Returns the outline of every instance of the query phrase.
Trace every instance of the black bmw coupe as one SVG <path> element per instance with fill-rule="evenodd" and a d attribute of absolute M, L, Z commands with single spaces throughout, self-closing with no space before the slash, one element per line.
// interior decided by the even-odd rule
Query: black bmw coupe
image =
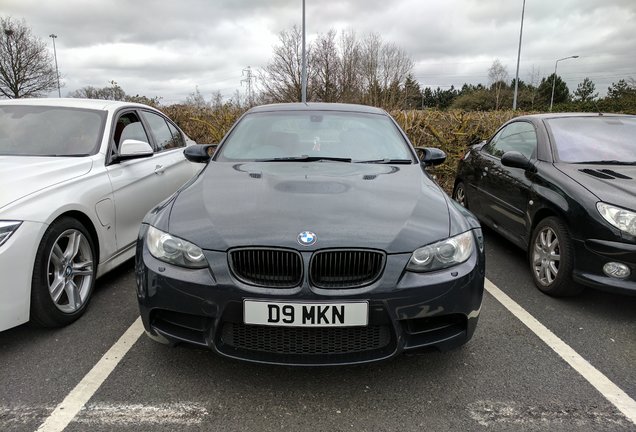
<path fill-rule="evenodd" d="M 528 252 L 529 266 L 536 285 L 541 291 L 554 296 L 576 295 L 583 286 L 636 295 L 636 116 L 591 114 L 558 114 L 554 113 L 519 117 L 504 124 L 491 139 L 471 147 L 459 164 L 453 195 L 456 200 L 469 209 L 485 224 Z"/>
<path fill-rule="evenodd" d="M 145 217 L 137 245 L 136 270 L 140 311 L 147 333 L 154 339 L 168 343 L 185 342 L 208 347 L 221 355 L 256 362 L 299 365 L 325 365 L 365 363 L 389 358 L 403 351 L 430 348 L 446 350 L 465 344 L 474 333 L 480 311 L 484 286 L 483 239 L 479 224 L 472 214 L 448 197 L 426 172 L 426 166 L 444 162 L 444 152 L 430 148 L 414 149 L 395 121 L 381 109 L 355 105 L 313 103 L 272 105 L 253 108 L 237 121 L 218 147 L 201 145 L 185 151 L 187 159 L 208 164 L 201 173 Z"/>

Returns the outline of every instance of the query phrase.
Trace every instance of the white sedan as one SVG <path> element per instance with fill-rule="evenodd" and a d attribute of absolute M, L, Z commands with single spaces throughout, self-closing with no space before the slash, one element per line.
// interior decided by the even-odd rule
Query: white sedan
<path fill-rule="evenodd" d="M 140 223 L 147 212 L 172 194 L 200 170 L 200 165 L 188 162 L 183 155 L 183 147 L 195 143 L 159 111 L 145 105 L 110 101 L 71 99 L 32 99 L 0 102 L 0 299 L 0 332 L 31 320 L 43 326 L 61 326 L 76 320 L 86 309 L 97 278 L 134 256 L 134 250 Z"/>

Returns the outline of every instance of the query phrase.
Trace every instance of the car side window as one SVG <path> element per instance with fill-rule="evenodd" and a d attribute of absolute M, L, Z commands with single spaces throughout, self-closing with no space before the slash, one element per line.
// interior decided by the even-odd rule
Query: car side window
<path fill-rule="evenodd" d="M 158 152 L 175 148 L 182 146 L 177 138 L 171 131 L 166 120 L 160 115 L 143 110 L 142 114 L 144 118 L 148 123 L 152 133 L 154 135 L 156 143 L 156 147 L 155 151 L 159 151 Z"/>
<path fill-rule="evenodd" d="M 500 130 L 484 148 L 485 152 L 500 159 L 507 151 L 518 151 L 529 159 L 531 158 L 535 151 L 537 146 L 537 139 L 535 129 L 531 123 L 522 121 L 518 121 L 510 124 Z"/>
<path fill-rule="evenodd" d="M 168 126 L 173 136 L 173 143 L 175 144 L 174 147 L 185 147 L 185 140 L 182 133 L 181 132 L 176 126 L 169 121 L 167 121 Z"/>
<path fill-rule="evenodd" d="M 113 154 L 116 154 L 122 142 L 127 139 L 132 139 L 151 143 L 142 123 L 138 115 L 134 112 L 125 112 L 119 116 L 115 124 L 113 136 Z"/>

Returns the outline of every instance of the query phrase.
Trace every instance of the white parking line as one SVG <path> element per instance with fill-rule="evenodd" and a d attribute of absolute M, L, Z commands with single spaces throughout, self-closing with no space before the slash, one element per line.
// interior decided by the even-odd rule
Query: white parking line
<path fill-rule="evenodd" d="M 629 396 L 602 373 L 593 366 L 573 349 L 553 333 L 490 281 L 486 279 L 485 286 L 486 290 L 545 343 L 562 358 L 577 372 L 583 377 L 632 422 L 636 424 L 636 401 Z"/>
<path fill-rule="evenodd" d="M 54 410 L 51 414 L 37 430 L 37 432 L 61 432 L 68 425 L 95 393 L 121 360 L 143 333 L 144 330 L 141 318 L 138 318 L 127 330 L 113 346 L 103 355 L 101 359 Z"/>

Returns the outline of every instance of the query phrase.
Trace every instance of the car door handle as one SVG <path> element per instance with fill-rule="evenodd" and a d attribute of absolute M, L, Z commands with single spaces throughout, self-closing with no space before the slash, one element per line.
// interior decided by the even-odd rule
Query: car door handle
<path fill-rule="evenodd" d="M 160 175 L 164 173 L 165 169 L 165 167 L 161 165 L 156 165 L 154 172 L 155 174 Z"/>

